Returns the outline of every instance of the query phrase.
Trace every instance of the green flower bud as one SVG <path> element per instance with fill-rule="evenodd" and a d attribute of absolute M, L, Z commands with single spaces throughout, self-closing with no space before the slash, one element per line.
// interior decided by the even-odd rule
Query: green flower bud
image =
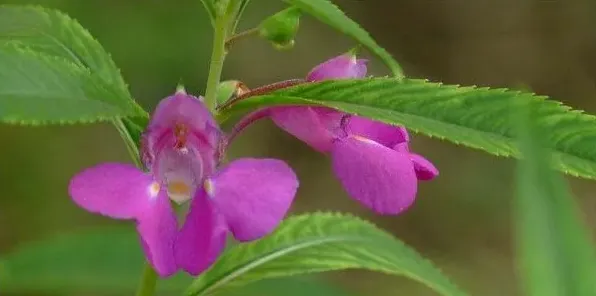
<path fill-rule="evenodd" d="M 234 80 L 227 80 L 229 81 L 224 81 L 219 84 L 217 90 L 217 103 L 222 104 L 226 102 L 231 99 L 233 99 L 249 91 L 248 87 L 240 81 Z"/>
<path fill-rule="evenodd" d="M 290 7 L 271 16 L 264 20 L 259 26 L 259 35 L 273 43 L 274 47 L 281 50 L 293 48 L 294 43 L 294 39 L 297 33 L 299 26 L 299 20 L 302 12 L 296 7 Z"/>

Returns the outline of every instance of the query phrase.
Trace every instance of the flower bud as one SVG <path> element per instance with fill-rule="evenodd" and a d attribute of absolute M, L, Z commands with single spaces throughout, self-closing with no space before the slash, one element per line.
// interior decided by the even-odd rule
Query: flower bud
<path fill-rule="evenodd" d="M 295 7 L 290 7 L 271 16 L 264 20 L 259 26 L 259 35 L 273 43 L 275 48 L 281 50 L 293 48 L 294 43 L 294 39 L 297 33 L 299 26 L 299 21 L 301 14 L 300 10 Z"/>
<path fill-rule="evenodd" d="M 227 80 L 229 81 L 224 81 L 220 83 L 217 89 L 217 103 L 222 104 L 226 102 L 231 99 L 233 99 L 249 91 L 248 87 L 240 81 L 234 80 Z"/>

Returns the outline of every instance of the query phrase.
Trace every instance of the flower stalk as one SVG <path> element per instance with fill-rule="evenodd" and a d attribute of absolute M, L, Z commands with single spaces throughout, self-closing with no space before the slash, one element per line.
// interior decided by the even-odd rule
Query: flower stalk
<path fill-rule="evenodd" d="M 259 28 L 255 27 L 241 32 L 236 34 L 235 34 L 227 39 L 225 43 L 225 48 L 229 50 L 236 42 L 247 37 L 250 37 L 255 35 L 259 33 Z"/>
<path fill-rule="evenodd" d="M 217 90 L 221 77 L 226 51 L 226 44 L 228 28 L 230 21 L 230 8 L 224 14 L 217 17 L 215 22 L 212 53 L 210 63 L 205 95 L 205 103 L 207 107 L 212 113 L 216 113 L 217 99 Z"/>
<path fill-rule="evenodd" d="M 137 291 L 136 296 L 150 296 L 154 295 L 158 278 L 156 273 L 149 263 L 146 263 L 144 269 L 140 284 Z"/>

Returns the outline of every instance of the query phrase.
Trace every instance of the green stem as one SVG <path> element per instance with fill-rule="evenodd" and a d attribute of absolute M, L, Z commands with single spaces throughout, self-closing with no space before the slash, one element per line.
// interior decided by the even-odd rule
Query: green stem
<path fill-rule="evenodd" d="M 226 40 L 225 45 L 226 50 L 228 50 L 238 41 L 247 37 L 249 37 L 258 33 L 259 32 L 259 28 L 252 28 L 236 34 L 230 37 Z"/>
<path fill-rule="evenodd" d="M 229 22 L 229 12 L 216 19 L 215 23 L 212 54 L 207 82 L 205 97 L 205 104 L 214 114 L 217 103 L 216 98 L 217 87 L 220 81 L 222 71 L 226 52 L 225 46 L 226 38 Z"/>
<path fill-rule="evenodd" d="M 142 170 L 143 166 L 140 160 L 140 155 L 137 147 L 134 141 L 126 129 L 122 119 L 116 119 L 112 121 L 124 141 L 128 152 L 135 165 Z"/>
<path fill-rule="evenodd" d="M 157 279 L 158 278 L 156 273 L 148 262 L 145 266 L 141 280 L 140 284 L 137 291 L 136 296 L 150 296 L 154 295 L 156 289 Z"/>
<path fill-rule="evenodd" d="M 212 2 L 211 0 L 201 0 L 202 3 L 207 13 L 210 20 L 210 22 L 213 28 L 215 26 L 215 22 L 214 21 L 216 17 L 217 13 L 215 7 Z"/>

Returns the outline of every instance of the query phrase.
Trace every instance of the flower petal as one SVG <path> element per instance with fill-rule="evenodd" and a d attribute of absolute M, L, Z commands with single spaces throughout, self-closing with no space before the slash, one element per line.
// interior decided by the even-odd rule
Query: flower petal
<path fill-rule="evenodd" d="M 347 53 L 328 60 L 320 64 L 313 69 L 311 71 L 307 76 L 307 81 L 317 81 L 329 79 L 356 78 L 361 78 L 365 76 L 367 71 L 367 61 L 362 59 L 357 59 L 354 55 Z"/>
<path fill-rule="evenodd" d="M 420 155 L 411 153 L 410 157 L 414 165 L 414 168 L 418 179 L 425 181 L 434 179 L 439 173 L 438 169 L 434 166 L 431 162 Z"/>
<path fill-rule="evenodd" d="M 228 229 L 222 216 L 217 211 L 201 186 L 197 191 L 192 201 L 190 209 L 183 226 L 180 231 L 175 244 L 175 257 L 178 266 L 186 271 L 190 274 L 196 276 L 209 267 L 214 263 L 224 248 Z"/>
<path fill-rule="evenodd" d="M 397 143 L 409 142 L 409 136 L 407 130 L 403 127 L 399 126 L 395 126 L 366 118 L 358 116 L 354 116 L 349 119 L 348 128 L 348 133 L 358 135 L 372 140 L 390 148 L 394 147 Z"/>
<path fill-rule="evenodd" d="M 174 243 L 177 232 L 177 220 L 168 198 L 164 190 L 161 190 L 157 197 L 152 198 L 150 207 L 145 210 L 138 218 L 137 230 L 140 235 L 143 247 L 148 259 L 158 274 L 162 277 L 166 277 L 175 273 L 178 269 L 174 255 Z"/>
<path fill-rule="evenodd" d="M 439 173 L 438 169 L 429 161 L 422 156 L 417 154 L 411 153 L 408 146 L 408 142 L 399 143 L 395 145 L 393 149 L 400 152 L 408 154 L 413 163 L 416 174 L 418 180 L 426 181 L 434 179 Z"/>
<path fill-rule="evenodd" d="M 333 140 L 333 134 L 321 120 L 320 115 L 310 107 L 304 107 L 277 107 L 269 109 L 270 115 L 275 124 L 294 136 L 320 152 L 326 152 L 330 150 Z"/>
<path fill-rule="evenodd" d="M 417 181 L 412 162 L 407 154 L 398 152 L 370 140 L 350 137 L 335 143 L 331 154 L 333 170 L 348 193 L 354 198 L 380 214 L 397 214 L 408 208 L 414 201 L 417 189 Z"/>
<path fill-rule="evenodd" d="M 213 199 L 214 204 L 223 215 L 235 238 L 242 242 L 257 239 L 273 231 L 288 211 L 298 188 L 298 179 L 290 167 L 282 161 L 271 159 L 251 159 L 247 158 L 234 161 L 218 172 L 216 176 L 207 182 L 207 192 Z"/>
<path fill-rule="evenodd" d="M 150 206 L 151 194 L 157 194 L 158 189 L 152 193 L 153 178 L 130 164 L 106 163 L 89 168 L 79 173 L 71 179 L 68 190 L 70 195 L 76 204 L 88 211 L 119 219 L 128 219 L 135 218 L 146 209 Z"/>
<path fill-rule="evenodd" d="M 210 127 L 218 127 L 212 115 L 204 104 L 202 97 L 195 97 L 182 92 L 178 92 L 162 100 L 157 106 L 151 118 L 148 129 L 160 128 L 172 128 L 178 123 L 183 123 L 187 125 L 193 130 L 203 131 Z"/>
<path fill-rule="evenodd" d="M 158 105 L 148 125 L 147 130 L 143 133 L 141 141 L 141 147 L 144 164 L 148 167 L 152 167 L 157 154 L 164 149 L 175 148 L 181 149 L 185 147 L 193 147 L 200 150 L 210 149 L 217 150 L 222 139 L 223 135 L 209 110 L 205 106 L 201 98 L 194 97 L 182 92 L 179 92 L 162 100 Z"/>

